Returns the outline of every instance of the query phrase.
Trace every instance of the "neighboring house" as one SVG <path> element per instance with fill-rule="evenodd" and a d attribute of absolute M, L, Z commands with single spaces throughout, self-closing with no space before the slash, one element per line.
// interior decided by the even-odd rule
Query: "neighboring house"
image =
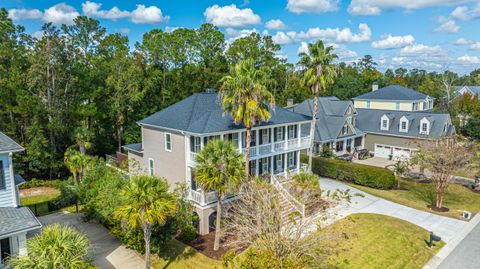
<path fill-rule="evenodd" d="M 434 104 L 434 99 L 431 97 L 411 89 L 397 85 L 392 85 L 379 89 L 377 84 L 373 84 L 372 91 L 354 98 L 353 99 L 355 108 L 379 109 L 383 110 L 404 111 L 424 111 L 432 109 Z"/>
<path fill-rule="evenodd" d="M 465 94 L 469 94 L 473 96 L 477 96 L 480 100 L 480 86 L 456 86 L 455 89 L 455 95 L 458 96 Z"/>
<path fill-rule="evenodd" d="M 187 183 L 189 197 L 196 206 L 196 211 L 199 216 L 199 234 L 205 234 L 209 232 L 209 226 L 215 215 L 215 204 L 217 197 L 215 192 L 205 193 L 196 185 L 194 171 L 196 154 L 210 141 L 214 139 L 222 139 L 232 141 L 238 148 L 239 152 L 245 152 L 245 126 L 235 124 L 230 116 L 225 114 L 220 105 L 218 95 L 211 90 L 204 93 L 197 93 L 150 116 L 138 122 L 141 128 L 142 136 L 142 143 L 123 146 L 128 152 L 129 166 L 138 162 L 141 172 L 166 178 L 173 189 L 178 183 Z M 272 116 L 270 120 L 252 128 L 252 137 L 250 159 L 250 175 L 287 175 L 288 171 L 297 172 L 301 170 L 300 157 L 300 151 L 308 148 L 310 143 L 309 132 L 303 132 L 303 125 L 309 125 L 311 117 L 289 111 L 279 106 L 272 110 Z M 230 197 L 225 200 L 235 199 Z"/>
<path fill-rule="evenodd" d="M 0 264 L 0 268 L 3 268 L 2 263 L 11 256 L 20 255 L 27 255 L 26 236 L 27 232 L 41 228 L 40 223 L 28 207 L 21 207 L 20 204 L 18 185 L 25 181 L 18 175 L 14 174 L 12 158 L 13 153 L 23 151 L 23 148 L 0 131 L 0 253 L 1 257 Z"/>
<path fill-rule="evenodd" d="M 365 137 L 365 133 L 356 127 L 356 118 L 358 114 L 351 101 L 344 101 L 340 100 L 336 97 L 319 97 L 318 102 L 319 106 L 317 111 L 314 141 L 314 154 L 318 154 L 325 150 L 331 150 L 336 155 L 351 154 L 356 150 L 363 149 Z M 312 115 L 313 105 L 312 99 L 310 99 L 298 104 L 288 106 L 291 111 L 310 116 Z M 305 131 L 309 132 L 309 125 Z"/>

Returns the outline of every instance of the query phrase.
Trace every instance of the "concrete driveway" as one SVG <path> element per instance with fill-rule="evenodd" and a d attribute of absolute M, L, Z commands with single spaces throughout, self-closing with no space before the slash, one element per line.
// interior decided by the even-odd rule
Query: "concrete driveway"
<path fill-rule="evenodd" d="M 62 212 L 44 216 L 39 218 L 40 221 L 44 226 L 50 224 L 57 223 L 74 227 L 88 237 L 91 243 L 93 251 L 94 264 L 100 268 L 105 269 L 141 269 L 145 268 L 145 261 L 134 251 L 123 246 L 119 240 L 109 233 L 109 232 L 106 228 L 99 224 L 94 222 L 84 222 L 81 214 L 74 214 L 66 212 Z"/>
<path fill-rule="evenodd" d="M 373 157 L 363 160 L 354 160 L 351 162 L 362 164 L 379 167 L 384 168 L 389 165 L 391 165 L 395 164 L 395 161 L 389 160 L 387 158 L 377 157 Z"/>
<path fill-rule="evenodd" d="M 360 213 L 372 213 L 385 215 L 398 218 L 410 222 L 436 234 L 440 236 L 444 242 L 448 243 L 459 234 L 468 222 L 438 215 L 415 209 L 386 200 L 366 193 L 335 180 L 325 178 L 321 178 L 320 183 L 322 189 L 332 191 L 349 189 L 352 196 L 351 203 L 342 202 L 333 208 L 329 209 L 331 217 L 327 220 L 327 225 L 351 214 Z M 360 194 L 364 197 L 356 196 L 354 194 Z"/>

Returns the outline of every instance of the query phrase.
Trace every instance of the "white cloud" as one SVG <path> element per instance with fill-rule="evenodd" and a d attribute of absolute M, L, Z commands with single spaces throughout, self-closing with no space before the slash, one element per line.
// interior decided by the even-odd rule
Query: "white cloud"
<path fill-rule="evenodd" d="M 467 64 L 465 65 L 474 64 L 480 64 L 480 57 L 476 56 L 464 55 L 462 56 L 457 58 L 458 62 L 461 64 Z"/>
<path fill-rule="evenodd" d="M 55 24 L 72 24 L 74 19 L 80 15 L 76 10 L 75 8 L 64 3 L 59 3 L 45 10 L 44 13 L 43 20 L 46 22 L 51 22 Z"/>
<path fill-rule="evenodd" d="M 480 3 L 475 7 L 470 9 L 469 7 L 465 6 L 460 6 L 455 8 L 450 14 L 450 18 L 460 20 L 466 21 L 474 19 L 480 18 Z"/>
<path fill-rule="evenodd" d="M 349 49 L 343 44 L 330 43 L 326 43 L 325 46 L 329 46 L 333 47 L 333 51 L 331 52 L 335 53 L 338 57 L 337 62 L 351 62 L 356 60 L 359 58 L 357 53 L 356 52 Z M 308 46 L 307 42 L 301 42 L 301 43 L 297 50 L 297 54 L 304 53 L 308 53 Z"/>
<path fill-rule="evenodd" d="M 308 53 L 308 44 L 305 42 L 301 42 L 301 44 L 297 50 L 297 54 L 304 53 Z"/>
<path fill-rule="evenodd" d="M 232 28 L 229 28 L 225 29 L 225 31 L 226 35 L 230 38 L 226 41 L 229 43 L 230 43 L 237 39 L 251 35 L 253 33 L 258 33 L 257 29 L 253 28 L 254 29 L 245 29 L 239 30 Z"/>
<path fill-rule="evenodd" d="M 471 51 L 472 50 L 480 50 L 480 42 L 476 42 L 472 44 L 470 46 Z"/>
<path fill-rule="evenodd" d="M 326 12 L 335 11 L 339 9 L 339 0 L 288 0 L 287 9 L 292 12 L 297 14 L 304 13 L 322 13 Z"/>
<path fill-rule="evenodd" d="M 155 6 L 151 6 L 147 7 L 144 5 L 139 5 L 136 5 L 136 9 L 131 12 L 131 21 L 136 24 L 158 24 L 163 22 L 169 19 L 169 17 L 167 16 L 163 16 L 161 9 Z"/>
<path fill-rule="evenodd" d="M 277 19 L 272 19 L 266 23 L 266 28 L 271 29 L 284 29 L 286 26 L 281 20 Z"/>
<path fill-rule="evenodd" d="M 400 56 L 412 57 L 416 57 L 420 55 L 430 57 L 435 56 L 437 57 L 446 56 L 446 54 L 444 50 L 439 46 L 429 46 L 422 44 L 415 44 L 413 45 L 407 46 L 401 49 L 400 52 Z"/>
<path fill-rule="evenodd" d="M 127 27 L 123 28 L 120 28 L 115 31 L 122 34 L 126 34 L 130 33 L 131 29 L 130 28 L 126 28 Z"/>
<path fill-rule="evenodd" d="M 207 22 L 211 23 L 219 27 L 242 27 L 260 24 L 261 20 L 260 16 L 256 14 L 249 8 L 241 9 L 237 8 L 235 4 L 230 5 L 221 7 L 218 5 L 214 5 L 206 9 L 204 13 Z"/>
<path fill-rule="evenodd" d="M 456 21 L 450 19 L 446 19 L 442 17 L 439 18 L 440 25 L 434 30 L 437 32 L 446 32 L 453 33 L 458 32 L 460 28 L 456 23 Z"/>
<path fill-rule="evenodd" d="M 44 31 L 38 31 L 34 32 L 32 36 L 35 38 L 40 39 L 43 37 L 44 33 Z"/>
<path fill-rule="evenodd" d="M 465 39 L 466 38 L 458 38 L 455 42 L 454 44 L 457 45 L 468 45 L 473 43 L 473 41 Z"/>
<path fill-rule="evenodd" d="M 272 36 L 272 40 L 276 43 L 281 45 L 290 44 L 291 44 L 293 40 L 286 34 L 285 33 L 280 31 L 281 32 L 277 32 L 276 34 Z"/>
<path fill-rule="evenodd" d="M 472 0 L 399 0 L 352 0 L 348 8 L 348 12 L 353 15 L 365 15 L 367 16 L 378 15 L 384 10 L 392 9 L 396 8 L 400 8 L 409 10 L 422 8 L 436 6 L 453 5 L 465 2 L 469 2 Z"/>
<path fill-rule="evenodd" d="M 36 9 L 11 9 L 9 10 L 8 11 L 8 17 L 14 21 L 24 20 L 29 19 L 40 19 L 43 17 L 43 13 L 40 10 Z"/>
<path fill-rule="evenodd" d="M 401 48 L 413 44 L 415 40 L 413 36 L 412 35 L 398 36 L 393 36 L 390 34 L 381 37 L 380 40 L 372 42 L 371 47 L 377 49 L 388 49 Z"/>
<path fill-rule="evenodd" d="M 100 10 L 102 5 L 101 3 L 98 3 L 87 1 L 84 3 L 82 3 L 82 11 L 84 15 L 91 17 L 97 18 L 110 19 L 115 20 L 129 17 L 130 16 L 130 12 L 121 10 L 117 7 L 115 6 L 109 10 Z"/>
<path fill-rule="evenodd" d="M 360 33 L 356 34 L 352 33 L 351 28 L 345 28 L 341 29 L 337 28 L 328 28 L 322 29 L 317 27 L 308 29 L 307 32 L 287 32 L 287 35 L 293 40 L 297 42 L 304 40 L 318 40 L 320 39 L 332 42 L 344 43 L 359 42 L 363 42 L 371 40 L 371 30 L 367 24 L 361 23 L 359 26 Z"/>

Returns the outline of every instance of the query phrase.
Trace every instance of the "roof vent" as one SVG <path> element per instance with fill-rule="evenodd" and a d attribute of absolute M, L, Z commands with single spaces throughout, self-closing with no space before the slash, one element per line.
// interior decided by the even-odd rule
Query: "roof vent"
<path fill-rule="evenodd" d="M 377 82 L 374 82 L 372 85 L 372 91 L 375 91 L 379 89 L 379 86 Z"/>
<path fill-rule="evenodd" d="M 215 90 L 211 88 L 207 88 L 205 91 L 205 93 L 215 93 Z"/>
<path fill-rule="evenodd" d="M 294 105 L 294 100 L 292 98 L 288 98 L 290 99 L 287 99 L 287 107 L 290 107 Z"/>

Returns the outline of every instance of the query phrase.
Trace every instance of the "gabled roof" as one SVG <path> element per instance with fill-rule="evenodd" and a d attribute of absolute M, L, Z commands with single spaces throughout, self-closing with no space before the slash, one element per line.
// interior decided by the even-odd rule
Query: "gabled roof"
<path fill-rule="evenodd" d="M 319 105 L 316 118 L 317 118 L 315 129 L 315 136 L 314 141 L 321 142 L 334 140 L 338 138 L 342 128 L 347 120 L 347 116 L 345 114 L 348 108 L 353 106 L 352 101 L 344 101 L 340 100 L 336 97 L 319 97 L 318 100 Z M 292 111 L 306 115 L 312 115 L 313 107 L 313 99 L 308 99 L 296 105 L 291 108 Z M 354 128 L 357 135 L 362 133 L 358 128 Z"/>
<path fill-rule="evenodd" d="M 244 128 L 244 126 L 235 124 L 230 115 L 224 113 L 219 101 L 217 93 L 208 92 L 203 93 L 197 93 L 154 114 L 138 122 L 138 124 L 143 125 L 188 132 L 196 134 L 204 134 L 220 132 Z M 311 117 L 296 113 L 277 106 L 271 113 L 272 115 L 269 121 L 263 123 L 259 126 L 265 126 L 282 124 L 303 122 L 311 120 Z"/>
<path fill-rule="evenodd" d="M 390 100 L 401 101 L 418 100 L 422 100 L 426 99 L 427 95 L 405 87 L 398 85 L 389 85 L 389 86 L 373 91 L 367 93 L 354 98 L 354 100 Z"/>
<path fill-rule="evenodd" d="M 13 140 L 4 134 L 5 133 L 0 132 L 0 153 L 5 152 L 15 152 L 22 151 L 25 149 L 22 147 Z"/>
<path fill-rule="evenodd" d="M 42 227 L 41 224 L 28 207 L 0 207 L 0 237 L 9 236 L 7 235 L 34 230 Z"/>
<path fill-rule="evenodd" d="M 479 99 L 480 97 L 480 86 L 469 86 L 465 85 L 467 86 L 456 86 L 455 88 L 457 96 L 458 95 L 460 95 L 459 91 L 464 88 L 465 88 L 470 91 L 473 95 L 479 95 Z"/>
<path fill-rule="evenodd" d="M 367 133 L 374 133 L 390 135 L 406 136 L 416 138 L 424 138 L 427 136 L 419 134 L 420 128 L 420 122 L 424 117 L 430 121 L 430 129 L 428 137 L 439 137 L 455 133 L 455 128 L 451 123 L 451 119 L 449 113 L 439 113 L 419 111 L 414 112 L 396 111 L 389 110 L 367 109 L 357 108 L 358 113 L 357 120 L 357 127 Z M 381 130 L 381 117 L 386 114 L 391 114 L 393 117 L 389 130 Z M 409 120 L 408 132 L 399 132 L 400 120 L 403 116 L 407 117 Z M 447 130 L 444 132 L 445 125 L 447 125 Z"/>

